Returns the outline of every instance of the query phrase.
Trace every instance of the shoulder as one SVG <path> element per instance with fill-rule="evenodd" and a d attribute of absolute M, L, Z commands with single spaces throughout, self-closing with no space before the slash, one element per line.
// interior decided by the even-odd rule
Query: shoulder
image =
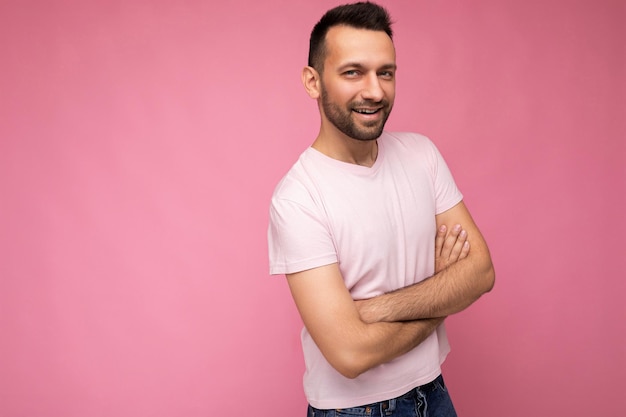
<path fill-rule="evenodd" d="M 380 143 L 384 146 L 386 152 L 398 154 L 401 157 L 413 159 L 418 158 L 434 162 L 440 157 L 439 152 L 431 139 L 424 135 L 418 133 L 408 132 L 384 132 L 380 139 Z"/>
<path fill-rule="evenodd" d="M 314 206 L 314 202 L 315 184 L 310 172 L 311 171 L 309 157 L 307 159 L 308 149 L 301 154 L 299 158 L 283 177 L 276 186 L 273 193 L 271 201 L 272 208 L 279 205 L 297 205 L 306 207 L 310 207 Z"/>
<path fill-rule="evenodd" d="M 380 139 L 386 147 L 394 149 L 411 149 L 424 151 L 434 149 L 435 146 L 431 139 L 424 135 L 412 132 L 387 132 L 385 131 Z"/>

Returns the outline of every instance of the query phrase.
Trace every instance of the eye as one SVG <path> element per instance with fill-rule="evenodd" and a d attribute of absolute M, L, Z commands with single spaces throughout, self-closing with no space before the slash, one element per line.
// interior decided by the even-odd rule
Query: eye
<path fill-rule="evenodd" d="M 382 71 L 378 73 L 381 78 L 390 80 L 394 78 L 394 74 L 393 71 Z"/>
<path fill-rule="evenodd" d="M 357 70 L 353 69 L 352 70 L 348 70 L 343 73 L 343 75 L 349 78 L 355 78 L 359 76 L 360 74 L 361 73 Z"/>

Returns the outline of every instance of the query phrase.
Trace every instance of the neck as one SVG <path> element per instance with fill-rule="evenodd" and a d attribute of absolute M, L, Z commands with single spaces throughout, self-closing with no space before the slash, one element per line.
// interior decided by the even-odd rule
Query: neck
<path fill-rule="evenodd" d="M 354 143 L 344 142 L 339 145 L 330 142 L 318 136 L 312 145 L 313 148 L 326 155 L 331 158 L 344 162 L 363 166 L 370 167 L 374 164 L 378 155 L 378 148 L 376 140 L 366 141 L 362 141 L 351 139 Z"/>
<path fill-rule="evenodd" d="M 373 166 L 378 156 L 378 147 L 377 140 L 362 141 L 347 136 L 343 134 L 335 135 L 329 135 L 321 130 L 312 146 L 315 149 L 329 157 L 344 162 L 369 167 Z"/>

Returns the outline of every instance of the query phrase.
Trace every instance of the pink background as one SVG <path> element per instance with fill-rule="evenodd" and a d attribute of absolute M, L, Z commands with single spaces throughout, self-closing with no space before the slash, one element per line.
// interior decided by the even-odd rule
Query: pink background
<path fill-rule="evenodd" d="M 283 277 L 268 277 L 266 235 L 268 202 L 274 185 L 317 134 L 318 110 L 300 86 L 299 73 L 305 62 L 309 29 L 333 1 L 64 1 L 5 0 L 0 5 L 0 410 L 3 416 L 304 416 L 298 317 Z M 398 97 L 388 128 L 427 133 L 441 147 L 492 250 L 498 276 L 495 289 L 469 310 L 448 320 L 453 349 L 444 371 L 461 416 L 626 416 L 626 307 L 626 163 L 626 10 L 623 1 L 507 0 L 444 1 L 382 0 L 394 17 L 399 66 Z"/>

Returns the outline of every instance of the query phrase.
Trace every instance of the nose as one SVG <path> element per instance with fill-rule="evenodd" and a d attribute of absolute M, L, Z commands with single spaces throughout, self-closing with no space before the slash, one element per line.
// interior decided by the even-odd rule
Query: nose
<path fill-rule="evenodd" d="M 378 76 L 376 73 L 370 73 L 365 79 L 365 84 L 363 89 L 362 94 L 363 99 L 378 102 L 382 100 L 385 94 Z"/>

